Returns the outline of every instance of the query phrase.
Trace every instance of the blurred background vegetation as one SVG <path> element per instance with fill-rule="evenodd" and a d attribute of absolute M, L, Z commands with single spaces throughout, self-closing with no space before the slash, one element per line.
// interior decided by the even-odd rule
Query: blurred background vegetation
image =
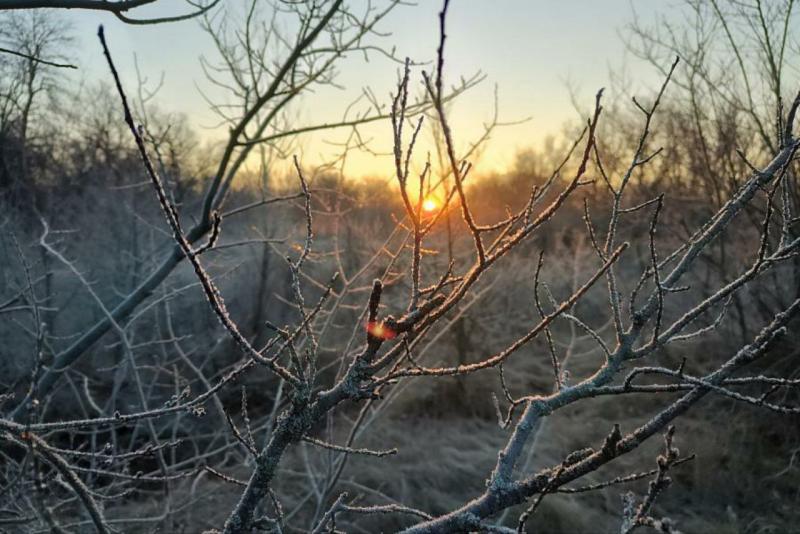
<path fill-rule="evenodd" d="M 109 83 L 69 83 L 59 68 L 0 53 L 0 388 L 23 396 L 30 379 L 36 334 L 26 303 L 24 261 L 28 263 L 44 321 L 44 365 L 104 315 L 84 284 L 39 245 L 43 218 L 51 228 L 48 241 L 75 265 L 106 308 L 113 308 L 151 272 L 171 244 L 167 229 Z M 683 60 L 653 125 L 652 148 L 664 147 L 660 157 L 634 176 L 629 194 L 635 204 L 666 193 L 658 246 L 674 249 L 720 206 L 751 171 L 748 161 L 763 165 L 775 147 L 777 118 L 797 90 L 800 29 L 791 1 L 756 3 L 690 0 L 678 6 L 683 20 L 648 27 L 636 18 L 621 34 L 630 52 L 664 69 L 676 54 Z M 400 453 L 386 459 L 352 458 L 339 483 L 353 494 L 401 502 L 436 514 L 449 511 L 479 493 L 508 431 L 499 428 L 492 395 L 502 395 L 496 372 L 406 383 L 382 403 L 363 438 L 364 446 L 398 445 Z M 675 468 L 676 485 L 660 499 L 659 506 L 684 532 L 757 533 L 800 532 L 800 418 L 766 412 L 723 398 L 708 399 L 678 422 L 677 445 L 698 459 Z M 593 250 L 586 233 L 584 200 L 596 227 L 604 227 L 609 192 L 598 168 L 591 168 L 590 179 L 542 233 L 482 280 L 474 296 L 451 316 L 448 326 L 418 357 L 430 363 L 466 363 L 499 350 L 527 331 L 535 319 L 533 275 L 540 249 L 547 254 L 543 278 L 555 297 L 567 295 L 594 271 Z M 326 280 L 334 270 L 358 275 L 364 284 L 390 270 L 384 298 L 390 310 L 408 293 L 405 257 L 394 264 L 378 252 L 389 243 L 404 210 L 392 180 L 382 176 L 351 178 L 334 164 L 305 163 L 313 195 L 315 242 L 307 267 L 309 277 Z M 187 387 L 202 391 L 197 373 L 216 378 L 237 361 L 238 354 L 209 309 L 188 265 L 180 265 L 124 323 L 153 405 L 162 405 Z M 245 334 L 258 346 L 271 335 L 264 323 L 287 324 L 295 318 L 286 253 L 303 244 L 303 201 L 297 198 L 226 217 L 221 241 L 204 258 Z M 157 106 L 158 97 L 140 93 L 136 106 L 160 170 L 184 219 L 197 212 L 220 149 L 189 126 L 186 118 Z M 800 259 L 795 259 L 735 296 L 720 327 L 712 336 L 658 353 L 658 363 L 673 367 L 685 358 L 697 373 L 728 356 L 800 292 Z M 52 419 L 88 417 L 99 407 L 108 412 L 135 410 L 139 405 L 121 344 L 113 334 L 106 334 L 59 384 L 43 408 Z M 565 120 L 564 135 L 520 152 L 507 172 L 481 173 L 479 154 L 466 189 L 478 221 L 492 221 L 524 205 L 531 187 L 544 184 L 583 125 Z M 629 428 L 661 401 L 636 396 L 632 400 L 612 398 L 566 408 L 547 420 L 529 453 L 527 471 L 549 465 L 588 440 L 601 441 L 613 422 Z M 679 314 L 682 303 L 739 272 L 757 243 L 765 203 L 757 201 L 702 258 L 703 267 L 691 275 L 685 297 L 672 298 L 667 313 Z M 620 487 L 594 493 L 553 495 L 544 500 L 537 523 L 539 531 L 559 534 L 616 530 L 621 510 Z M 197 532 L 222 523 L 240 490 L 212 477 L 198 476 L 170 483 L 178 505 L 155 528 L 165 532 Z M 297 192 L 296 177 L 275 162 L 290 157 L 291 146 L 277 143 L 258 148 L 224 204 L 228 209 Z M 72 36 L 54 13 L 3 14 L 0 31 L 4 45 L 62 61 L 70 60 Z M 606 174 L 616 181 L 628 164 L 641 129 L 641 116 L 627 98 L 612 98 L 598 137 Z M 196 435 L 195 450 L 170 449 L 175 466 L 201 453 L 244 479 L 249 471 L 243 453 L 220 443 L 214 421 L 187 415 L 158 431 L 175 438 Z M 309 456 L 303 445 L 287 457 L 277 489 L 298 525 L 317 512 L 308 479 L 326 468 L 323 452 Z M 427 244 L 425 272 L 441 272 L 450 261 L 465 266 L 473 248 L 458 211 L 450 207 Z M 548 392 L 553 384 L 545 342 L 536 340 L 505 366 L 511 391 Z M 592 340 L 565 320 L 554 327 L 557 349 L 574 379 L 593 372 L 601 355 Z M 366 294 L 354 283 L 322 351 L 322 367 L 335 371 Z M 276 398 L 277 382 L 262 372 L 245 376 L 250 420 L 263 432 Z M 104 504 L 109 518 L 161 514 L 162 487 L 154 486 Z M 800 348 L 796 327 L 761 371 L 798 379 Z M 589 477 L 596 482 L 649 464 L 661 444 L 654 443 Z M 610 333 L 603 287 L 595 287 L 578 309 L 599 332 Z M 629 291 L 650 259 L 644 238 L 642 247 L 624 258 L 619 274 Z M 648 234 L 649 214 L 637 211 L 626 219 L 622 238 L 634 240 Z M 342 527 L 355 532 L 390 531 L 405 524 L 372 518 Z M 139 429 L 92 438 L 125 442 L 131 450 L 148 437 Z M 241 390 L 233 387 L 220 393 L 222 405 L 237 412 Z M 618 73 L 609 90 L 624 96 L 626 77 Z M 788 196 L 799 205 L 795 162 Z M 447 181 L 446 164 L 431 154 L 434 170 Z M 154 462 L 142 459 L 135 467 L 147 473 L 158 469 Z M 789 390 L 782 401 L 798 400 Z M 644 492 L 645 480 L 631 486 Z"/>

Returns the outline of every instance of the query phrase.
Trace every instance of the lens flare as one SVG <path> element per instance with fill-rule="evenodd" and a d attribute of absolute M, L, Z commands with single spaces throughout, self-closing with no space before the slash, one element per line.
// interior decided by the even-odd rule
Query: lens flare
<path fill-rule="evenodd" d="M 395 331 L 383 322 L 374 321 L 376 322 L 369 322 L 366 327 L 367 331 L 372 337 L 387 340 L 395 338 L 398 335 Z"/>

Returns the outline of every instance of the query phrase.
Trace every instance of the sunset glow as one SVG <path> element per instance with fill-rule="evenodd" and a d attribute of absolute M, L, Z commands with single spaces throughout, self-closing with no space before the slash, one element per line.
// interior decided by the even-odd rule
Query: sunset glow
<path fill-rule="evenodd" d="M 428 198 L 423 201 L 422 205 L 422 209 L 424 212 L 431 213 L 438 211 L 439 207 L 439 203 L 435 199 L 431 198 Z"/>
<path fill-rule="evenodd" d="M 165 532 L 247 534 L 256 532 L 577 533 L 782 532 L 800 534 L 799 465 L 800 355 L 800 264 L 800 204 L 800 0 L 0 0 L 0 252 L 0 411 L 0 532 Z"/>

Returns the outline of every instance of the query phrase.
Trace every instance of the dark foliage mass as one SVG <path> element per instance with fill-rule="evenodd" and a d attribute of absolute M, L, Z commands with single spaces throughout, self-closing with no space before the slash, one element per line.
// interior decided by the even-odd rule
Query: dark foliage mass
<path fill-rule="evenodd" d="M 449 103 L 481 81 L 480 75 L 448 85 L 447 48 L 448 1 L 432 26 L 440 35 L 435 63 L 419 65 L 384 50 L 377 26 L 401 1 L 362 6 L 341 0 L 247 3 L 243 17 L 233 17 L 213 0 L 161 19 L 138 15 L 150 1 L 61 1 L 49 6 L 108 11 L 131 25 L 197 18 L 218 50 L 219 62 L 204 64 L 210 80 L 230 93 L 228 102 L 214 106 L 228 135 L 219 146 L 203 144 L 183 117 L 159 111 L 145 83 L 126 88 L 115 66 L 114 35 L 97 35 L 109 68 L 106 83 L 71 89 L 63 74 L 70 64 L 71 37 L 55 13 L 30 0 L 0 1 L 0 479 L 0 530 L 12 532 L 647 532 L 789 532 L 798 524 L 800 254 L 796 74 L 798 55 L 794 2 L 686 1 L 678 27 L 671 18 L 650 28 L 637 19 L 623 32 L 628 48 L 662 75 L 660 85 L 626 103 L 598 91 L 582 124 L 568 126 L 569 137 L 519 155 L 513 170 L 499 177 L 480 172 L 480 152 L 500 121 L 489 123 L 480 139 L 464 140 L 451 125 Z M 368 95 L 365 109 L 333 123 L 296 124 L 291 105 L 318 87 L 335 83 L 337 64 L 349 54 L 385 54 L 401 65 L 401 76 L 389 103 Z M 358 128 L 378 120 L 393 144 L 392 180 L 354 180 L 336 170 L 348 152 L 365 148 Z M 292 155 L 298 135 L 330 128 L 352 132 L 339 160 L 316 168 Z M 418 147 L 430 137 L 436 150 L 426 157 Z"/>

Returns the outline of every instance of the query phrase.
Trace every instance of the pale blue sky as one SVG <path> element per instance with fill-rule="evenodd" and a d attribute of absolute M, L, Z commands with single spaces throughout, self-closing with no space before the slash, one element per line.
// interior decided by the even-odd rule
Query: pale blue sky
<path fill-rule="evenodd" d="M 501 120 L 511 120 L 532 117 L 527 123 L 501 129 L 494 136 L 483 160 L 483 171 L 503 170 L 518 150 L 539 144 L 547 135 L 558 135 L 565 121 L 577 118 L 567 86 L 576 87 L 579 98 L 589 106 L 597 88 L 609 85 L 610 72 L 625 65 L 630 76 L 637 81 L 630 93 L 654 84 L 656 73 L 627 54 L 618 33 L 632 19 L 631 0 L 452 0 L 448 20 L 446 75 L 450 81 L 482 70 L 488 79 L 464 96 L 454 108 L 452 121 L 457 138 L 465 142 L 479 134 L 482 122 L 492 116 L 494 84 L 499 88 Z M 164 85 L 157 99 L 163 109 L 185 113 L 202 135 L 212 138 L 220 134 L 204 129 L 217 122 L 195 87 L 200 86 L 213 95 L 217 94 L 204 78 L 198 59 L 200 55 L 215 58 L 213 46 L 195 20 L 156 26 L 124 26 L 112 16 L 100 13 L 60 12 L 72 25 L 80 47 L 78 62 L 85 80 L 109 79 L 95 34 L 98 23 L 103 23 L 120 71 L 131 90 L 136 82 L 133 58 L 136 53 L 142 72 L 154 81 L 164 72 Z M 345 106 L 367 86 L 387 101 L 397 75 L 397 65 L 375 54 L 367 65 L 359 55 L 342 63 L 338 80 L 346 89 L 326 89 L 305 97 L 297 109 L 303 123 L 338 118 Z M 437 0 L 420 0 L 416 6 L 400 6 L 381 23 L 380 30 L 392 32 L 382 43 L 396 47 L 398 55 L 422 62 L 434 58 L 438 39 L 437 15 L 442 3 Z M 309 134 L 302 141 L 306 161 L 327 158 L 333 150 L 323 141 L 340 139 L 340 134 Z M 384 163 L 367 154 L 351 158 L 347 172 L 354 174 L 380 173 Z M 649 17 L 675 8 L 672 1 L 641 0 L 632 2 L 640 16 Z M 374 140 L 374 150 L 389 151 L 389 124 L 379 123 L 364 130 Z M 180 0 L 161 0 L 158 7 L 138 12 L 140 16 L 172 14 L 184 8 Z M 241 0 L 222 0 L 232 6 L 242 6 Z"/>

